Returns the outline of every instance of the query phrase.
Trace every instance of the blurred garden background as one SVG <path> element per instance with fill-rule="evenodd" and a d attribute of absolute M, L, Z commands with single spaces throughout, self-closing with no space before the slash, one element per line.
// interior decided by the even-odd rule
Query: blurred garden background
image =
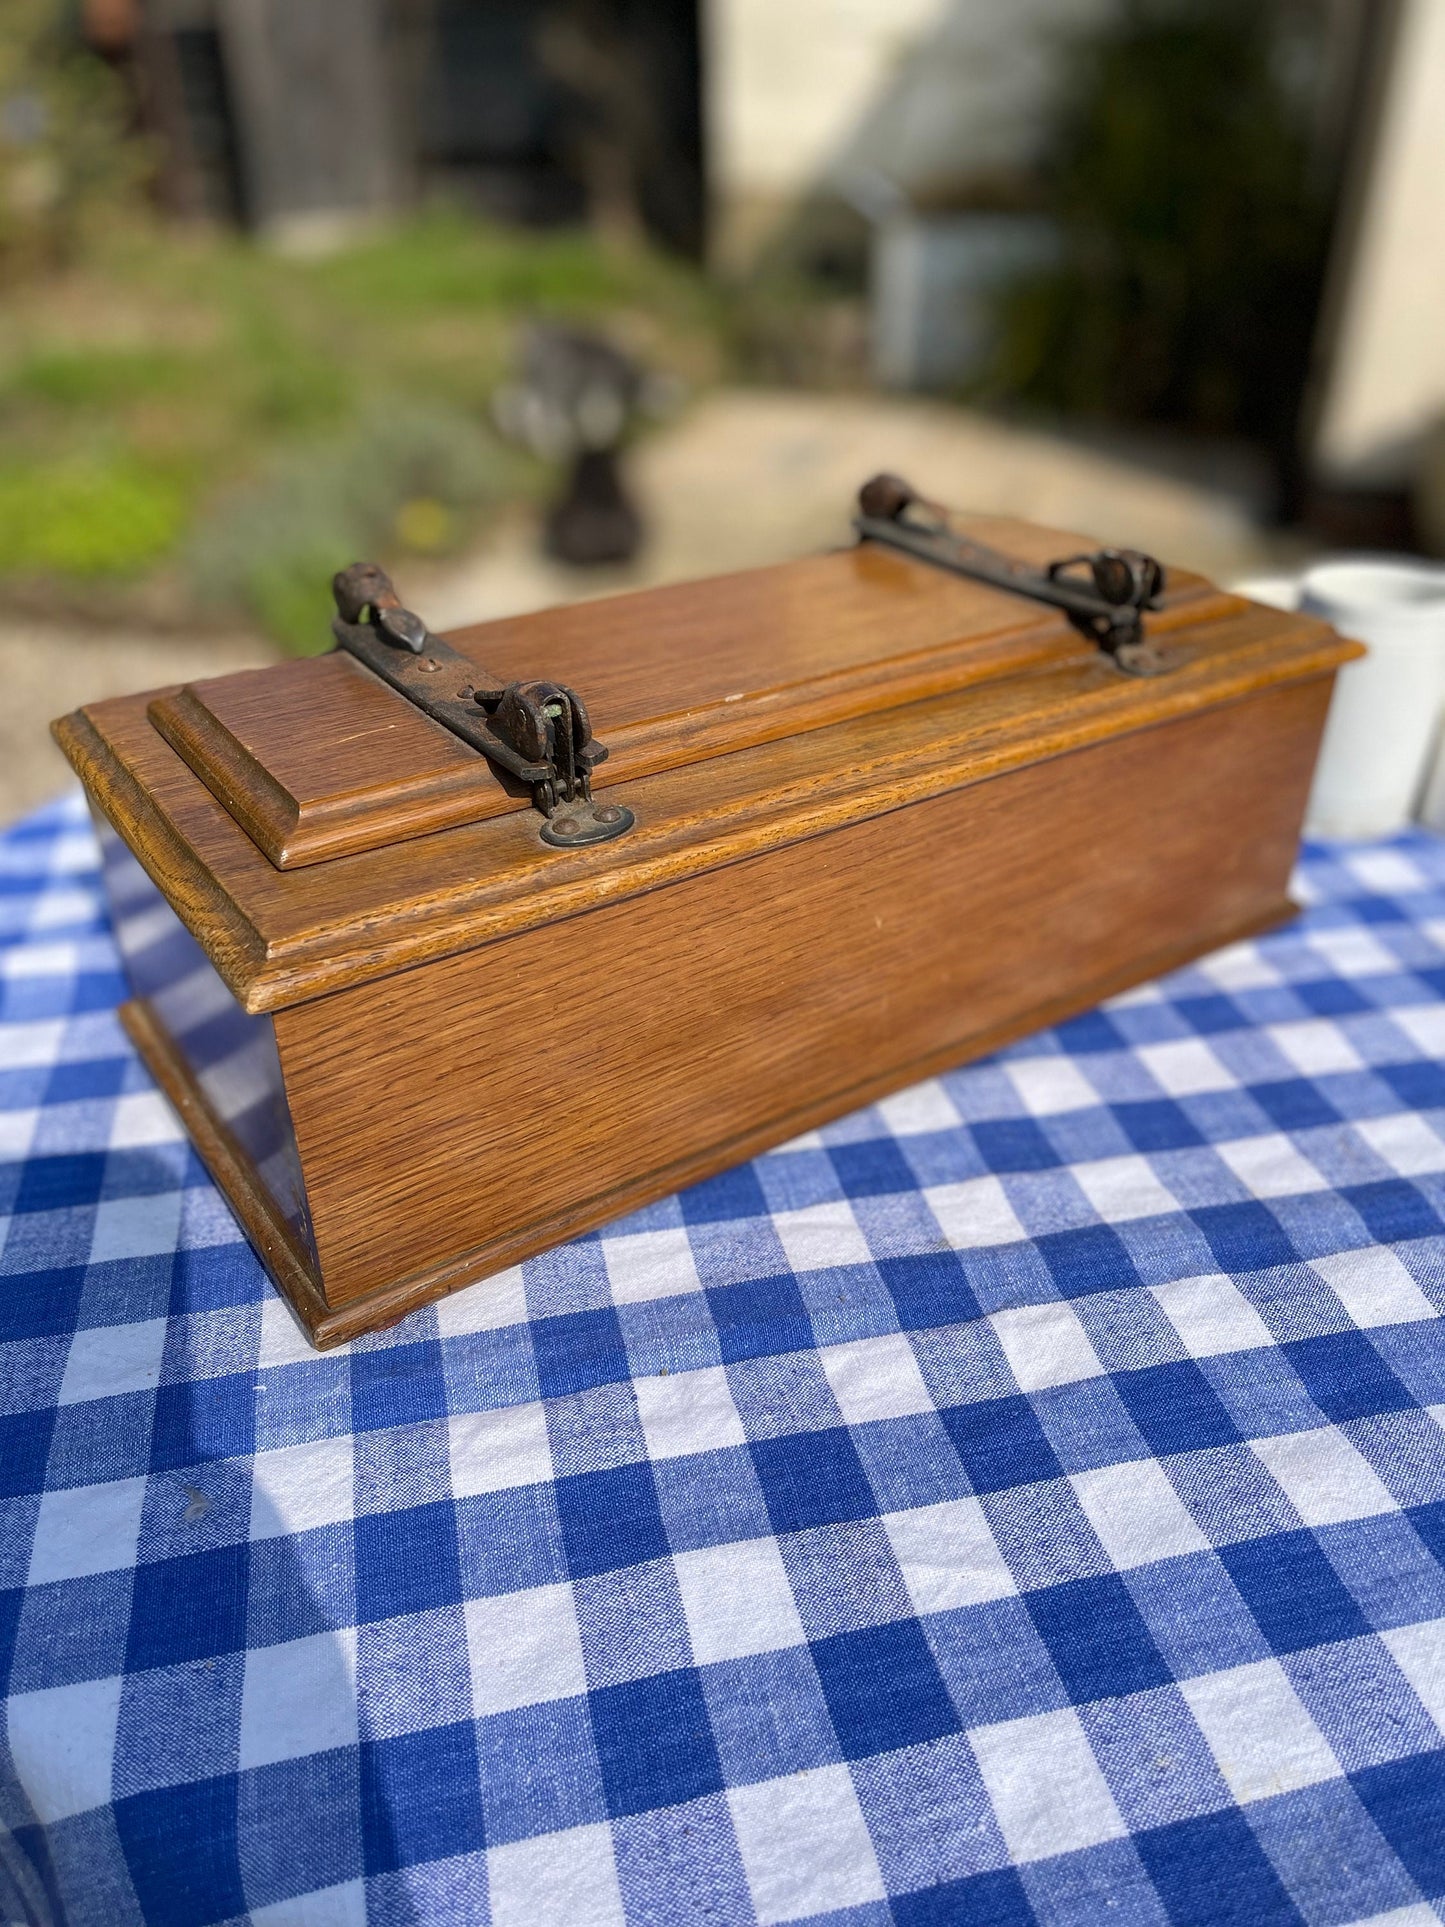
<path fill-rule="evenodd" d="M 0 820 L 59 786 L 43 724 L 75 702 L 328 645 L 329 575 L 362 554 L 385 563 L 436 627 L 668 578 L 764 563 L 844 538 L 856 483 L 886 465 L 960 506 L 1025 514 L 1235 578 L 1335 545 L 1445 548 L 1445 214 L 1445 7 L 1433 0 L 973 0 L 332 0 L 6 0 L 0 11 L 0 677 Z M 640 538 L 607 561 L 560 537 L 555 512 L 579 455 L 606 445 Z M 557 352 L 584 355 L 564 406 L 555 392 Z"/>

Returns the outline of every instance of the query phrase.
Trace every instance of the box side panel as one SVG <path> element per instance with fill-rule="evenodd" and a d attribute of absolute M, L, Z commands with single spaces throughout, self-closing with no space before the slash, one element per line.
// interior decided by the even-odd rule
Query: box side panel
<path fill-rule="evenodd" d="M 172 1087 L 178 1080 L 186 1086 L 185 1098 L 202 1106 L 212 1127 L 223 1136 L 233 1160 L 245 1168 L 312 1269 L 317 1264 L 309 1208 L 270 1016 L 244 1013 L 194 939 L 114 829 L 97 810 L 94 819 L 101 847 L 103 876 L 114 931 L 131 991 L 144 1013 L 143 1034 L 156 1039 L 166 1063 L 150 1065 L 174 1102 L 183 1095 Z"/>
<path fill-rule="evenodd" d="M 1287 884 L 1330 684 L 1325 676 L 1011 773 L 573 919 L 278 1014 L 277 1033 L 310 1196 L 328 1304 L 335 1306 L 443 1266 L 462 1283 L 928 1072 L 980 1051 L 1285 913 Z"/>

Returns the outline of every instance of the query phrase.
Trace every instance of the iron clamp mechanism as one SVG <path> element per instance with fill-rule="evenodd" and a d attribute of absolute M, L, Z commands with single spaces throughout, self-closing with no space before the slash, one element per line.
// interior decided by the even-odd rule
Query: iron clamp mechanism
<path fill-rule="evenodd" d="M 403 606 L 387 574 L 374 564 L 357 563 L 335 575 L 332 587 L 338 613 L 332 629 L 338 644 L 424 713 L 486 757 L 506 782 L 525 786 L 544 821 L 538 835 L 553 847 L 573 848 L 616 839 L 634 826 L 634 813 L 622 804 L 595 802 L 591 787 L 592 772 L 608 756 L 607 748 L 593 737 L 586 707 L 576 692 L 552 681 L 504 682 L 433 634 L 421 618 Z"/>

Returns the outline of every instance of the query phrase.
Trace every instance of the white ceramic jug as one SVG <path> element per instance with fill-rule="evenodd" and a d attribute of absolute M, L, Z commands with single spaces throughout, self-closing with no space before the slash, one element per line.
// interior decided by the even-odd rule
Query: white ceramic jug
<path fill-rule="evenodd" d="M 1307 829 L 1318 835 L 1357 838 L 1386 836 L 1405 826 L 1415 814 L 1445 708 L 1445 566 L 1415 559 L 1372 556 L 1323 561 L 1303 576 L 1299 606 L 1330 621 L 1341 633 L 1366 643 L 1370 654 L 1339 672 L 1307 812 Z"/>

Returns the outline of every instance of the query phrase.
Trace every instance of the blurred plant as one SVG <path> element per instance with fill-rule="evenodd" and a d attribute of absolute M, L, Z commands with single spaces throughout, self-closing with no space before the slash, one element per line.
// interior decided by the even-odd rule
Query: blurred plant
<path fill-rule="evenodd" d="M 290 453 L 255 480 L 214 504 L 187 547 L 184 562 L 189 581 L 202 600 L 253 616 L 277 641 L 299 654 L 329 647 L 330 583 L 334 571 L 363 556 L 392 554 L 398 549 L 433 555 L 452 545 L 475 511 L 498 498 L 508 483 L 508 457 L 475 421 L 446 410 L 398 400 L 373 403 L 350 430 L 316 446 Z"/>
<path fill-rule="evenodd" d="M 56 0 L 4 0 L 0 8 L 0 262 L 9 273 L 64 264 L 73 259 L 97 222 L 119 205 L 134 202 L 149 166 L 146 146 L 130 131 L 127 99 L 119 78 L 81 43 L 73 28 L 72 10 Z"/>
<path fill-rule="evenodd" d="M 0 471 L 0 564 L 11 574 L 89 580 L 136 575 L 161 560 L 174 546 L 184 525 L 187 497 L 174 477 L 122 451 L 70 457 L 33 466 Z"/>
<path fill-rule="evenodd" d="M 1328 193 L 1312 150 L 1308 94 L 1296 55 L 1321 25 L 1316 0 L 1123 0 L 1115 19 L 1065 49 L 1044 184 L 1045 203 L 1061 230 L 1060 265 L 1019 283 L 1004 297 L 1002 341 L 992 385 L 1003 393 L 1070 411 L 1127 419 L 1147 419 L 1240 434 L 1282 451 L 1288 447 L 1305 376 L 1327 240 Z"/>
<path fill-rule="evenodd" d="M 173 232 L 154 222 L 102 224 L 66 275 L 33 277 L 6 303 L 0 341 L 0 585 L 32 604 L 113 610 L 122 584 L 151 620 L 194 621 L 196 587 L 227 609 L 252 614 L 295 647 L 319 646 L 327 635 L 326 584 L 332 570 L 363 552 L 442 554 L 467 541 L 500 488 L 531 495 L 545 482 L 539 467 L 509 453 L 487 432 L 486 410 L 512 359 L 520 317 L 596 318 L 651 367 L 669 368 L 695 385 L 715 375 L 722 358 L 720 304 L 698 274 L 652 255 L 613 257 L 581 235 L 521 235 L 448 213 L 411 220 L 323 261 L 288 260 L 223 232 Z"/>

